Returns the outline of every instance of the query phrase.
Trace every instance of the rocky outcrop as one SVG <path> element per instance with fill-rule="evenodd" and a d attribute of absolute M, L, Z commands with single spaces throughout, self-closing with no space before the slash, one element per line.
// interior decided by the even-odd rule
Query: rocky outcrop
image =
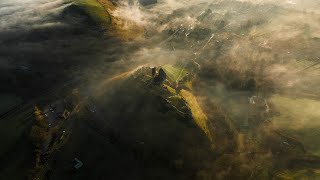
<path fill-rule="evenodd" d="M 161 84 L 165 81 L 167 76 L 165 72 L 162 68 L 160 68 L 158 73 L 154 78 L 154 84 L 160 85 Z"/>

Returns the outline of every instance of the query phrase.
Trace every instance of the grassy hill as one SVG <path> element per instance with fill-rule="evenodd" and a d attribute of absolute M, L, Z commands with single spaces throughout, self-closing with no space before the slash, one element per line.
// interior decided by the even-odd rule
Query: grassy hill
<path fill-rule="evenodd" d="M 74 3 L 85 10 L 85 11 L 93 20 L 94 21 L 103 28 L 108 28 L 108 27 L 111 23 L 111 17 L 107 10 L 100 4 L 98 0 L 73 0 Z"/>
<path fill-rule="evenodd" d="M 211 164 L 213 159 L 212 156 L 213 152 L 210 145 L 211 143 L 200 128 L 193 122 L 192 118 L 179 112 L 167 101 L 163 98 L 172 95 L 164 87 L 153 85 L 148 86 L 147 77 L 135 75 L 137 78 L 130 77 L 124 78 L 112 78 L 113 82 L 108 84 L 109 89 L 100 96 L 92 99 L 92 103 L 96 107 L 94 112 L 85 110 L 80 112 L 77 119 L 73 121 L 72 134 L 69 141 L 55 157 L 56 162 L 52 167 L 52 171 L 50 179 L 103 179 L 107 178 L 112 179 L 192 179 L 203 171 L 207 172 L 211 170 L 205 164 Z M 84 167 L 75 173 L 67 173 L 72 167 L 60 165 L 73 159 L 73 157 L 77 157 L 84 163 Z M 175 102 L 180 101 L 176 99 Z"/>

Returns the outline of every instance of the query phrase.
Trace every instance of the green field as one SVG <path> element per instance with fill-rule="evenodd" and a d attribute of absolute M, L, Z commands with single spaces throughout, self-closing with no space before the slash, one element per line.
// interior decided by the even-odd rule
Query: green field
<path fill-rule="evenodd" d="M 320 178 L 320 170 L 316 169 L 306 169 L 302 170 L 298 170 L 284 171 L 278 174 L 274 179 L 278 180 L 308 180 L 312 179 L 316 180 Z"/>
<path fill-rule="evenodd" d="M 2 156 L 6 153 L 7 153 L 10 148 L 15 145 L 15 144 L 23 135 L 23 134 L 29 126 L 32 121 L 32 108 L 28 108 L 24 109 L 24 108 L 20 110 L 12 117 L 1 119 L 0 124 L 0 142 L 1 140 L 0 149 L 0 156 Z"/>
<path fill-rule="evenodd" d="M 4 113 L 12 108 L 17 105 L 21 103 L 22 101 L 21 99 L 13 95 L 7 94 L 0 94 L 0 100 L 1 98 L 0 107 L 0 114 Z"/>
<path fill-rule="evenodd" d="M 170 80 L 174 81 L 178 81 L 182 79 L 182 78 L 188 74 L 187 70 L 181 65 L 179 66 L 175 66 L 167 64 L 168 65 L 164 65 L 163 68 L 167 75 Z"/>
<path fill-rule="evenodd" d="M 294 98 L 276 95 L 271 98 L 272 102 L 275 106 L 275 109 L 280 112 L 280 115 L 273 118 L 273 123 L 277 128 L 286 133 L 290 135 L 299 139 L 305 146 L 307 151 L 312 153 L 316 155 L 320 155 L 320 140 L 319 142 L 320 134 L 320 101 L 310 99 L 302 98 Z"/>
<path fill-rule="evenodd" d="M 0 149 L 0 160 L 4 166 L 1 170 L 0 166 L 0 179 L 24 179 L 26 174 L 28 174 L 31 167 L 33 157 L 32 151 L 32 147 L 29 142 L 27 137 L 29 128 L 32 122 L 32 116 L 33 108 L 28 106 L 24 107 L 21 107 L 15 112 L 4 118 L 0 122 L 0 142 L 1 140 Z"/>
<path fill-rule="evenodd" d="M 75 4 L 83 8 L 94 21 L 104 28 L 108 28 L 108 27 L 111 23 L 111 17 L 109 13 L 107 11 L 98 1 L 99 0 L 73 0 Z"/>

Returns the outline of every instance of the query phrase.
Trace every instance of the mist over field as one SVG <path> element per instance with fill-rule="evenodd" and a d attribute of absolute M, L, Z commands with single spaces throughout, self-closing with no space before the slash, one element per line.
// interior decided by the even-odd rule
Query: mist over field
<path fill-rule="evenodd" d="M 159 173 L 158 179 L 314 179 L 320 177 L 320 92 L 320 2 L 316 0 L 112 0 L 53 0 L 0 0 L 0 69 L 1 97 L 17 104 L 31 104 L 53 92 L 56 99 L 66 92 L 77 98 L 72 121 L 70 140 L 48 165 L 50 170 L 49 179 L 90 178 L 89 173 L 94 178 L 152 179 Z M 149 78 L 149 74 L 141 78 L 138 74 L 142 68 L 154 67 L 172 70 L 181 69 L 175 82 L 167 82 L 165 93 L 149 84 L 137 83 L 137 79 Z M 77 156 L 90 166 L 96 163 L 95 168 L 89 168 L 71 173 L 65 167 L 71 156 Z M 0 165 L 0 177 L 9 177 L 16 164 Z M 0 148 L 0 161 L 10 162 L 13 158 Z M 184 73 L 192 77 L 179 89 L 179 77 Z M 182 109 L 187 109 L 191 115 L 181 119 L 181 109 L 174 106 L 182 102 Z M 5 147 L 19 147 L 1 137 Z M 5 104 L 0 109 L 4 118 L 10 106 Z M 19 128 L 23 125 L 10 124 L 4 120 L 3 126 Z M 9 130 L 4 130 L 0 135 L 7 136 Z M 20 161 L 26 164 L 31 161 L 26 158 Z M 102 8 L 103 14 L 98 13 L 95 8 Z M 168 90 L 174 92 L 164 99 Z M 104 165 L 109 160 L 113 165 Z M 19 157 L 28 156 L 20 153 Z M 103 17 L 109 21 L 102 22 Z M 82 105 L 84 111 L 79 110 Z M 29 145 L 27 141 L 20 140 Z"/>

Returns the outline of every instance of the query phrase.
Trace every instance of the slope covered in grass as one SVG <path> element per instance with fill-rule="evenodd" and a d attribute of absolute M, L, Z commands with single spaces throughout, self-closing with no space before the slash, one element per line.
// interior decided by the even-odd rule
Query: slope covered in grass
<path fill-rule="evenodd" d="M 111 17 L 107 10 L 100 4 L 98 0 L 73 0 L 74 3 L 85 10 L 85 11 L 93 20 L 94 21 L 103 28 L 108 28 L 108 27 L 111 23 Z"/>
<path fill-rule="evenodd" d="M 184 100 L 185 100 L 189 107 L 191 111 L 196 124 L 201 128 L 210 140 L 212 140 L 211 134 L 209 130 L 208 123 L 208 117 L 205 115 L 197 101 L 195 96 L 191 93 L 190 92 L 185 90 L 181 90 L 180 94 Z"/>

